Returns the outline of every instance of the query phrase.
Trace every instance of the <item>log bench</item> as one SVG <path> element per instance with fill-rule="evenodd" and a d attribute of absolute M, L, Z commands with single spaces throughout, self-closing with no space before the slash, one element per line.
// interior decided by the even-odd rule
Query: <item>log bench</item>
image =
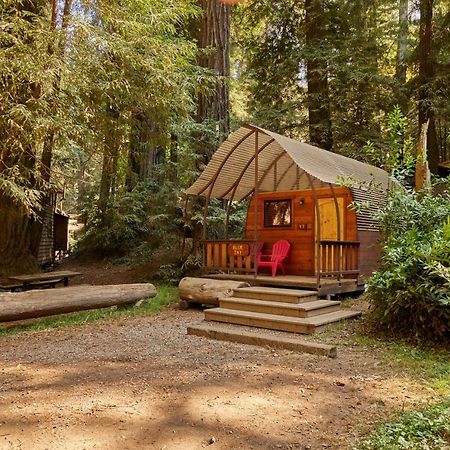
<path fill-rule="evenodd" d="M 228 280 L 218 280 L 205 278 L 185 277 L 180 282 L 178 286 L 178 291 L 180 300 L 179 307 L 181 309 L 187 309 L 190 304 L 205 304 L 218 306 L 220 298 L 228 297 L 233 294 L 233 290 L 242 287 L 246 287 L 251 286 L 246 282 Z"/>
<path fill-rule="evenodd" d="M 0 293 L 0 322 L 16 321 L 21 320 L 92 309 L 104 308 L 121 305 L 132 304 L 144 299 L 148 299 L 156 296 L 156 290 L 153 284 L 146 283 L 137 284 L 88 286 L 83 285 L 51 290 L 31 290 L 23 292 L 16 292 Z"/>

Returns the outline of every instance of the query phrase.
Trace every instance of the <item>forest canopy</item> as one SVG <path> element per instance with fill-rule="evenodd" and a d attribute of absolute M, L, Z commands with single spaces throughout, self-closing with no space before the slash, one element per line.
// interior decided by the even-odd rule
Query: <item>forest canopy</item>
<path fill-rule="evenodd" d="M 186 232 L 195 237 L 201 220 L 200 204 L 185 214 L 183 192 L 205 166 L 219 143 L 234 129 L 247 122 L 404 174 L 410 178 L 414 167 L 414 150 L 421 124 L 428 122 L 428 155 L 431 171 L 437 175 L 441 165 L 450 159 L 450 6 L 443 0 L 354 1 L 318 0 L 249 0 L 236 6 L 214 0 L 2 0 L 0 18 L 0 230 L 0 272 L 32 269 L 37 263 L 46 205 L 53 201 L 85 224 L 85 232 L 78 249 L 108 255 L 155 259 L 155 268 L 175 278 L 196 259 L 180 244 Z M 224 205 L 216 204 L 211 211 L 211 232 L 220 235 L 224 220 Z M 236 206 L 230 225 L 238 232 L 244 210 Z"/>

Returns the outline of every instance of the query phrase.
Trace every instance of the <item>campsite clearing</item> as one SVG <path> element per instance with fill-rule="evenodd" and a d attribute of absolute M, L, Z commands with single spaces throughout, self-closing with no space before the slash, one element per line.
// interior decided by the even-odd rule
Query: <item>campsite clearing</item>
<path fill-rule="evenodd" d="M 0 400 L 2 405 L 0 420 L 0 449 L 81 449 L 85 448 L 118 449 L 195 449 L 210 446 L 215 449 L 308 449 L 345 448 L 361 434 L 373 428 L 374 424 L 396 412 L 414 408 L 439 396 L 415 374 L 407 372 L 393 360 L 388 361 L 379 349 L 354 344 L 340 347 L 338 359 L 211 340 L 186 335 L 186 327 L 203 319 L 201 310 L 180 311 L 172 307 L 157 316 L 107 320 L 76 326 L 1 336 Z M 336 330 L 331 339 L 344 341 L 358 324 L 352 324 Z"/>

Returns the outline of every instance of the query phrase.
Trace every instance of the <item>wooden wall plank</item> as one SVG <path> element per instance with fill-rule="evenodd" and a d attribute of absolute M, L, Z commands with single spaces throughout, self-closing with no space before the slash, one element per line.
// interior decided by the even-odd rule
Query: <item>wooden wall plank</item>
<path fill-rule="evenodd" d="M 290 253 L 284 265 L 288 274 L 313 275 L 315 263 L 315 238 L 314 234 L 315 222 L 315 211 L 311 189 L 295 191 L 271 193 L 258 193 L 258 240 L 265 243 L 262 253 L 270 253 L 273 243 L 281 239 L 287 239 L 291 244 Z M 264 200 L 291 199 L 293 208 L 292 215 L 292 223 L 290 227 L 276 228 L 264 228 Z M 343 198 L 344 210 L 344 240 L 358 240 L 355 211 L 347 207 L 353 202 L 349 188 L 335 188 L 336 197 Z M 254 197 L 249 204 L 247 215 L 246 230 L 245 234 L 247 239 L 254 239 Z M 317 189 L 317 198 L 332 198 L 332 191 L 328 188 Z"/>

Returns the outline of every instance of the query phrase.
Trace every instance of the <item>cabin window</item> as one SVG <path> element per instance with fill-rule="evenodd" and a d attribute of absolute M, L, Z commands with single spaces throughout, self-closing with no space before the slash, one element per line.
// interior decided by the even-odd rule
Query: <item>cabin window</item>
<path fill-rule="evenodd" d="M 268 200 L 264 202 L 264 227 L 290 227 L 292 220 L 292 208 L 291 199 L 285 199 L 281 200 Z"/>

